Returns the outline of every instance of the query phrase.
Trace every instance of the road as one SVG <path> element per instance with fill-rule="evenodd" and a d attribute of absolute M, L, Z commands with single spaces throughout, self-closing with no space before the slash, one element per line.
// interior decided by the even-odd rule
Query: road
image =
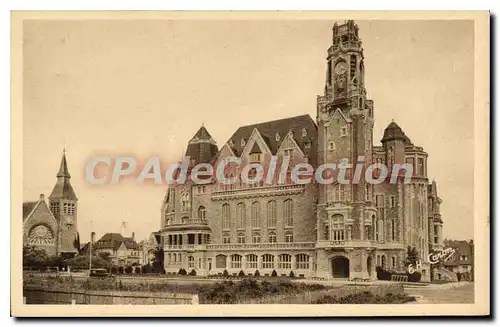
<path fill-rule="evenodd" d="M 405 292 L 408 294 L 417 296 L 417 303 L 422 304 L 454 303 L 474 303 L 474 283 L 468 282 L 459 282 L 461 283 L 436 284 L 432 284 L 426 287 L 418 288 L 409 288 L 405 287 Z"/>

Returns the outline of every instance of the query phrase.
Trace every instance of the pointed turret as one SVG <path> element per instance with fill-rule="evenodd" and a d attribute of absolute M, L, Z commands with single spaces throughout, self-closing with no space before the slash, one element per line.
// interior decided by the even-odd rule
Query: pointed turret
<path fill-rule="evenodd" d="M 200 128 L 189 142 L 186 152 L 186 156 L 190 156 L 191 164 L 208 163 L 211 161 L 218 151 L 218 148 L 215 141 L 205 127 L 202 125 Z"/>
<path fill-rule="evenodd" d="M 71 177 L 69 171 L 67 163 L 65 150 L 63 153 L 60 166 L 57 176 L 57 181 L 49 197 L 50 200 L 63 199 L 72 200 L 77 201 L 78 199 L 74 191 L 70 182 Z"/>

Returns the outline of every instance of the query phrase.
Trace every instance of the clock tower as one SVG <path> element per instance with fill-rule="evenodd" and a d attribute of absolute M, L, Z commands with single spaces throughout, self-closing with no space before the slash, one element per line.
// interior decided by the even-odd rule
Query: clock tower
<path fill-rule="evenodd" d="M 362 44 L 358 32 L 358 26 L 351 19 L 341 24 L 333 24 L 332 43 L 327 52 L 326 63 L 326 78 L 324 94 L 317 97 L 317 115 L 319 147 L 318 152 L 318 164 L 336 164 L 332 181 L 319 186 L 319 197 L 317 215 L 317 247 L 321 249 L 318 253 L 318 265 L 328 265 L 321 270 L 334 275 L 367 278 L 367 260 L 372 249 L 369 245 L 374 236 L 372 223 L 376 210 L 372 207 L 373 185 L 365 183 L 364 170 L 360 176 L 354 176 L 354 166 L 361 165 L 366 168 L 372 161 L 373 127 L 373 102 L 366 99 L 366 92 L 364 82 L 364 58 Z"/>
<path fill-rule="evenodd" d="M 78 199 L 74 191 L 70 181 L 71 177 L 68 168 L 65 151 L 63 151 L 63 155 L 61 160 L 60 167 L 57 177 L 57 181 L 49 197 L 50 205 L 51 210 L 58 223 L 57 248 L 57 252 L 61 254 L 74 254 L 78 252 L 76 241 L 79 243 L 79 238 L 77 228 L 77 205 Z"/>

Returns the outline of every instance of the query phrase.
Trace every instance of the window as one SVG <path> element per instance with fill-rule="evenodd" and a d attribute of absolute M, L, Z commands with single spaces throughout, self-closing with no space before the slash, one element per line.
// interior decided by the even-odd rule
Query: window
<path fill-rule="evenodd" d="M 205 220 L 206 218 L 206 208 L 204 206 L 200 206 L 198 209 L 198 219 Z"/>
<path fill-rule="evenodd" d="M 182 224 L 187 224 L 189 222 L 189 218 L 186 216 L 184 217 L 182 217 L 181 220 Z"/>
<path fill-rule="evenodd" d="M 229 244 L 230 242 L 230 235 L 228 233 L 224 233 L 222 237 L 223 239 L 223 243 L 225 244 Z"/>
<path fill-rule="evenodd" d="M 232 254 L 230 258 L 231 258 L 231 268 L 241 268 L 242 266 L 242 256 L 237 254 Z"/>
<path fill-rule="evenodd" d="M 287 157 L 292 158 L 294 155 L 294 150 L 292 149 L 285 149 L 284 151 L 283 149 L 284 156 Z"/>
<path fill-rule="evenodd" d="M 183 192 L 181 195 L 181 212 L 185 212 L 188 211 L 189 205 L 189 194 L 187 192 Z"/>
<path fill-rule="evenodd" d="M 338 184 L 334 186 L 334 201 L 337 202 L 341 202 L 345 201 L 346 197 L 345 193 L 345 185 L 343 184 Z"/>
<path fill-rule="evenodd" d="M 291 255 L 287 254 L 280 254 L 278 258 L 278 268 L 281 269 L 291 269 Z"/>
<path fill-rule="evenodd" d="M 329 240 L 330 239 L 329 230 L 329 225 L 325 225 L 324 236 L 325 240 Z"/>
<path fill-rule="evenodd" d="M 460 257 L 460 261 L 467 261 L 468 259 L 466 255 L 461 255 Z"/>
<path fill-rule="evenodd" d="M 311 142 L 309 141 L 305 141 L 304 143 L 304 147 L 305 149 L 309 149 L 311 146 Z"/>
<path fill-rule="evenodd" d="M 216 256 L 215 264 L 216 268 L 226 268 L 227 262 L 227 257 L 224 255 L 221 254 Z"/>
<path fill-rule="evenodd" d="M 246 143 L 245 139 L 241 139 L 241 143 L 240 141 L 241 147 L 244 147 Z"/>
<path fill-rule="evenodd" d="M 275 138 L 276 142 L 279 142 L 280 140 L 280 134 L 278 133 L 276 133 Z"/>
<path fill-rule="evenodd" d="M 269 243 L 276 243 L 277 241 L 277 237 L 275 232 L 270 232 L 268 235 L 268 239 Z"/>
<path fill-rule="evenodd" d="M 346 127 L 342 127 L 341 130 L 341 136 L 346 136 L 347 134 L 347 128 Z"/>
<path fill-rule="evenodd" d="M 251 269 L 257 269 L 258 267 L 258 256 L 254 254 L 250 254 L 246 256 L 246 268 Z"/>
<path fill-rule="evenodd" d="M 344 221 L 344 217 L 341 215 L 337 214 L 332 216 L 332 240 L 336 241 L 343 240 L 344 240 L 344 228 L 345 230 Z"/>
<path fill-rule="evenodd" d="M 205 194 L 206 192 L 206 186 L 204 185 L 202 186 L 198 186 L 197 189 L 197 193 L 200 194 Z"/>
<path fill-rule="evenodd" d="M 372 216 L 371 220 L 372 224 L 373 240 L 378 240 L 378 236 L 377 221 L 375 215 L 372 215 Z"/>
<path fill-rule="evenodd" d="M 379 208 L 384 208 L 384 195 L 382 194 L 377 194 L 376 197 L 376 207 Z"/>
<path fill-rule="evenodd" d="M 251 153 L 250 156 L 250 162 L 261 162 L 261 153 Z"/>
<path fill-rule="evenodd" d="M 284 201 L 284 216 L 285 226 L 288 227 L 292 227 L 293 225 L 293 203 L 291 199 L 288 199 Z"/>
<path fill-rule="evenodd" d="M 293 243 L 293 233 L 290 231 L 289 231 L 285 233 L 285 242 L 288 243 Z"/>
<path fill-rule="evenodd" d="M 171 263 L 172 259 L 172 256 L 169 252 L 168 257 L 168 263 Z"/>
<path fill-rule="evenodd" d="M 303 128 L 302 131 L 302 137 L 306 137 L 307 136 L 307 132 L 306 128 Z"/>
<path fill-rule="evenodd" d="M 229 204 L 224 204 L 222 207 L 222 228 L 225 229 L 230 229 L 230 209 Z"/>
<path fill-rule="evenodd" d="M 395 196 L 391 196 L 390 199 L 390 207 L 392 208 L 396 207 L 396 198 Z"/>
<path fill-rule="evenodd" d="M 331 140 L 328 144 L 328 150 L 331 151 L 335 151 L 335 143 L 332 141 Z"/>
<path fill-rule="evenodd" d="M 266 254 L 262 256 L 262 269 L 274 269 L 274 256 L 269 254 Z"/>
<path fill-rule="evenodd" d="M 309 255 L 305 254 L 298 254 L 296 257 L 296 269 L 309 269 Z"/>
<path fill-rule="evenodd" d="M 245 228 L 246 220 L 245 215 L 246 215 L 244 203 L 238 203 L 237 206 L 236 216 L 237 226 L 238 229 L 242 229 Z"/>
<path fill-rule="evenodd" d="M 372 185 L 371 185 L 367 183 L 365 187 L 366 187 L 365 194 L 365 200 L 368 201 L 372 201 L 373 196 L 372 191 Z"/>
<path fill-rule="evenodd" d="M 391 222 L 391 240 L 394 241 L 396 240 L 396 226 L 395 226 L 396 224 L 395 219 L 392 219 Z"/>
<path fill-rule="evenodd" d="M 177 257 L 175 252 L 173 255 L 173 261 L 176 262 L 177 262 Z"/>
<path fill-rule="evenodd" d="M 417 169 L 418 173 L 420 176 L 424 176 L 425 175 L 424 170 L 424 159 L 422 158 L 418 158 L 417 161 Z"/>
<path fill-rule="evenodd" d="M 384 268 L 385 270 L 386 266 L 386 256 L 384 255 L 382 255 L 381 260 L 381 264 L 382 268 Z"/>
<path fill-rule="evenodd" d="M 241 244 L 245 243 L 245 235 L 242 233 L 238 233 L 238 243 Z"/>
<path fill-rule="evenodd" d="M 182 262 L 182 255 L 180 252 L 178 255 L 178 262 Z"/>
<path fill-rule="evenodd" d="M 202 260 L 200 257 L 198 260 L 198 268 L 200 268 L 201 270 L 202 266 Z"/>
<path fill-rule="evenodd" d="M 392 268 L 396 268 L 396 257 L 393 256 L 391 259 L 391 266 Z"/>
<path fill-rule="evenodd" d="M 253 202 L 251 205 L 251 227 L 254 228 L 260 228 L 260 203 L 258 202 Z"/>
<path fill-rule="evenodd" d="M 268 228 L 275 228 L 276 226 L 276 203 L 274 200 L 267 202 L 267 222 Z"/>
<path fill-rule="evenodd" d="M 253 243 L 260 243 L 261 239 L 261 237 L 259 233 L 254 233 L 253 236 Z"/>

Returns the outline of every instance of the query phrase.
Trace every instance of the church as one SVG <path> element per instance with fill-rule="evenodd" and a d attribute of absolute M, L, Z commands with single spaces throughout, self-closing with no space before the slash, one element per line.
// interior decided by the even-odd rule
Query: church
<path fill-rule="evenodd" d="M 37 201 L 23 202 L 23 245 L 31 245 L 45 250 L 49 256 L 57 255 L 68 256 L 73 256 L 78 253 L 80 245 L 79 236 L 77 229 L 77 207 L 78 199 L 72 186 L 70 180 L 71 178 L 68 167 L 65 153 L 63 153 L 58 174 L 57 175 L 57 181 L 48 199 L 48 201 L 42 193 Z"/>
<path fill-rule="evenodd" d="M 249 163 L 268 163 L 272 156 L 288 156 L 293 161 L 310 163 L 313 167 L 332 162 L 340 162 L 346 158 L 351 162 L 357 162 L 359 157 L 365 157 L 365 164 L 379 163 L 388 165 L 410 163 L 414 168 L 410 183 L 404 183 L 399 179 L 394 183 L 371 184 L 362 179 L 359 183 L 297 184 L 288 180 L 283 184 L 246 184 L 240 181 L 233 185 L 221 185 L 216 182 L 204 185 L 188 183 L 169 187 L 162 203 L 161 216 L 161 239 L 165 253 L 164 264 L 167 273 L 176 273 L 181 269 L 204 276 L 221 274 L 226 270 L 231 276 L 242 272 L 246 275 L 292 275 L 310 278 L 347 278 L 376 279 L 376 267 L 405 272 L 407 247 L 415 247 L 420 257 L 422 280 L 430 280 L 429 252 L 442 250 L 442 221 L 436 181 L 430 181 L 427 172 L 427 154 L 421 146 L 414 144 L 397 123 L 391 122 L 385 130 L 380 144 L 375 144 L 373 137 L 375 106 L 373 101 L 367 98 L 363 49 L 357 26 L 353 21 L 333 25 L 332 42 L 327 51 L 324 93 L 317 97 L 317 113 L 315 121 L 308 114 L 239 127 L 220 149 L 206 128 L 202 126 L 188 143 L 185 155 L 190 157 L 190 168 L 201 163 L 213 164 L 222 158 L 231 156 L 240 158 L 242 168 Z"/>

